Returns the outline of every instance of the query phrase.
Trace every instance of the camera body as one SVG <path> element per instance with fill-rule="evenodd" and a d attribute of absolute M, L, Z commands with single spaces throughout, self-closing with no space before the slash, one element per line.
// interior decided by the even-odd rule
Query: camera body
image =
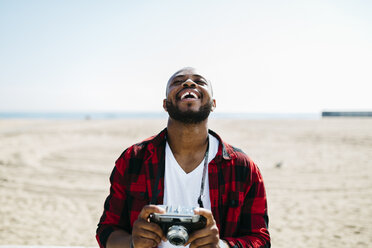
<path fill-rule="evenodd" d="M 194 214 L 194 207 L 172 206 L 162 205 L 158 206 L 165 209 L 166 213 L 162 214 L 154 213 L 150 215 L 150 221 L 159 225 L 163 231 L 167 238 L 170 243 L 174 245 L 184 245 L 188 240 L 190 234 L 195 231 L 203 228 L 206 224 L 206 218 L 203 216 Z"/>

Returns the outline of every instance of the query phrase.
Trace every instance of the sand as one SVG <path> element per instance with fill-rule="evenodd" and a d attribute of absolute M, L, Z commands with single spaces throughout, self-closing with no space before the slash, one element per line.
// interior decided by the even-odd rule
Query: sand
<path fill-rule="evenodd" d="M 372 119 L 336 119 L 315 120 L 210 120 L 210 127 L 217 132 L 228 142 L 243 149 L 260 167 L 265 181 L 269 204 L 270 230 L 273 248 L 303 247 L 372 247 Z M 95 240 L 95 229 L 103 208 L 103 204 L 109 190 L 108 178 L 117 158 L 126 147 L 161 131 L 166 124 L 165 120 L 0 120 L 0 245 L 98 246 Z"/>

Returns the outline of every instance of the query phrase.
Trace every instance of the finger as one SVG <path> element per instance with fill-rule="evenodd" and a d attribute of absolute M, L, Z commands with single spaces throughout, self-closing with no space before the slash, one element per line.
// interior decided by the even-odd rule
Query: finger
<path fill-rule="evenodd" d="M 217 241 L 218 243 L 219 237 L 219 230 L 214 219 L 212 214 L 209 210 L 205 209 L 196 209 L 198 210 L 194 212 L 197 214 L 203 215 L 207 220 L 207 225 L 203 228 L 199 230 L 193 232 L 190 236 L 188 242 L 192 244 L 195 240 L 207 238 L 207 239 L 213 241 L 211 242 Z"/>
<path fill-rule="evenodd" d="M 191 248 L 195 247 L 200 248 L 206 248 L 217 247 L 215 245 L 207 244 L 208 245 L 199 246 L 195 246 L 191 247 L 190 245 Z"/>
<path fill-rule="evenodd" d="M 217 227 L 215 228 L 210 228 L 212 229 L 206 228 L 202 229 L 194 232 L 190 235 L 187 243 L 194 243 L 198 240 L 197 245 L 204 245 L 204 243 L 199 244 L 200 241 L 199 240 L 206 240 L 210 242 L 212 242 L 219 239 L 219 235 L 218 232 Z"/>
<path fill-rule="evenodd" d="M 212 212 L 210 210 L 203 208 L 198 208 L 194 209 L 194 211 L 195 214 L 204 216 L 207 220 L 207 224 L 205 225 L 210 225 L 215 223 L 215 222 Z"/>
<path fill-rule="evenodd" d="M 199 238 L 195 240 L 190 244 L 189 248 L 204 247 L 215 247 L 216 244 L 218 244 L 218 240 L 214 239 L 213 239 L 208 236 L 208 237 Z"/>
<path fill-rule="evenodd" d="M 157 234 L 161 239 L 165 239 L 165 235 L 164 235 L 163 231 L 158 224 L 152 223 L 147 222 L 147 224 L 143 226 L 143 229 Z"/>
<path fill-rule="evenodd" d="M 161 236 L 160 236 L 156 233 L 145 229 L 141 229 L 137 234 L 139 237 L 154 240 L 152 241 L 156 242 L 156 244 L 160 243 L 162 239 Z"/>
<path fill-rule="evenodd" d="M 134 223 L 133 231 L 135 234 L 140 233 L 144 230 L 148 232 L 151 232 L 155 234 L 161 239 L 165 239 L 164 233 L 163 232 L 159 225 L 155 224 L 156 223 L 147 222 L 146 220 L 140 219 Z"/>
<path fill-rule="evenodd" d="M 138 217 L 139 218 L 147 220 L 148 216 L 152 213 L 165 213 L 165 209 L 162 208 L 158 206 L 154 205 L 147 205 L 143 207 Z"/>
<path fill-rule="evenodd" d="M 159 244 L 154 241 L 154 240 L 141 237 L 133 237 L 133 243 L 135 246 L 150 247 L 154 247 L 158 245 Z"/>

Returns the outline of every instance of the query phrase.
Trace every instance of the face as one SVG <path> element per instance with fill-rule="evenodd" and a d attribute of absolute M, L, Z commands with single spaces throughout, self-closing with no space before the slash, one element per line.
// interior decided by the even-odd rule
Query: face
<path fill-rule="evenodd" d="M 164 109 L 168 112 L 170 117 L 176 120 L 186 123 L 199 123 L 208 118 L 209 114 L 215 107 L 215 101 L 212 97 L 212 90 L 210 82 L 202 76 L 193 68 L 185 68 L 175 73 L 169 80 L 167 85 L 166 98 L 163 104 Z"/>

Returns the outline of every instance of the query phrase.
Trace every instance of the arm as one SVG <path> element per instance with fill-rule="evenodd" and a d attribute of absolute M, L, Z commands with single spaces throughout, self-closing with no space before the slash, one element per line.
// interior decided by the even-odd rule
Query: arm
<path fill-rule="evenodd" d="M 118 233 L 130 235 L 129 234 L 131 230 L 130 227 L 129 213 L 122 214 L 123 209 L 125 208 L 127 197 L 126 188 L 123 182 L 125 182 L 124 175 L 124 169 L 127 165 L 126 161 L 120 157 L 116 162 L 113 170 L 110 177 L 110 184 L 111 184 L 109 196 L 106 199 L 104 206 L 104 211 L 100 220 L 96 233 L 96 238 L 101 248 L 105 248 L 108 241 L 111 240 L 112 235 L 116 241 L 115 237 L 117 237 Z M 127 150 L 122 154 L 124 154 L 129 150 Z"/>
<path fill-rule="evenodd" d="M 259 248 L 270 247 L 270 238 L 268 230 L 268 224 L 267 205 L 266 194 L 263 179 L 257 166 L 250 160 L 250 176 L 247 180 L 249 183 L 248 191 L 245 196 L 241 211 L 239 218 L 239 225 L 237 228 L 238 232 L 237 237 L 223 237 L 231 247 L 235 246 L 240 247 Z"/>
<path fill-rule="evenodd" d="M 159 226 L 153 223 L 149 223 L 148 218 L 150 213 L 161 212 L 165 211 L 153 205 L 145 206 L 145 202 L 136 203 L 128 193 L 139 189 L 134 184 L 130 184 L 131 178 L 130 169 L 128 170 L 131 159 L 131 150 L 129 147 L 116 162 L 114 169 L 110 177 L 110 194 L 105 201 L 103 214 L 98 225 L 96 238 L 101 248 L 130 247 L 132 240 L 136 247 L 151 247 L 158 244 L 164 236 Z M 130 222 L 136 219 L 133 224 L 133 229 Z"/>
<path fill-rule="evenodd" d="M 190 248 L 196 247 L 200 245 L 211 245 L 211 247 L 224 247 L 223 245 L 227 243 L 230 247 L 249 248 L 259 248 L 270 247 L 270 237 L 267 229 L 268 227 L 267 206 L 266 195 L 263 180 L 257 166 L 248 158 L 245 155 L 236 162 L 236 166 L 223 167 L 226 169 L 219 172 L 226 176 L 224 182 L 228 181 L 230 185 L 229 190 L 227 196 L 231 193 L 232 198 L 226 197 L 220 206 L 223 210 L 220 220 L 220 227 L 222 227 L 222 234 L 212 214 L 209 210 L 200 208 L 198 213 L 207 218 L 207 223 L 206 227 L 191 234 L 188 243 L 190 243 Z M 232 190 L 233 185 L 237 188 Z M 225 187 L 229 186 L 225 183 Z"/>
<path fill-rule="evenodd" d="M 107 241 L 106 246 L 108 248 L 130 248 L 130 245 L 132 241 L 132 238 L 130 234 L 123 230 L 117 230 L 113 232 L 112 232 L 109 237 Z"/>
<path fill-rule="evenodd" d="M 162 213 L 165 211 L 154 205 L 146 205 L 141 211 L 137 219 L 134 223 L 133 227 L 132 236 L 127 232 L 123 230 L 117 230 L 111 233 L 108 239 L 106 246 L 108 248 L 130 248 L 132 243 L 134 247 L 138 248 L 142 247 L 144 248 L 157 246 L 161 241 L 165 239 L 163 232 L 157 224 L 151 223 L 147 220 L 150 213 Z"/>

